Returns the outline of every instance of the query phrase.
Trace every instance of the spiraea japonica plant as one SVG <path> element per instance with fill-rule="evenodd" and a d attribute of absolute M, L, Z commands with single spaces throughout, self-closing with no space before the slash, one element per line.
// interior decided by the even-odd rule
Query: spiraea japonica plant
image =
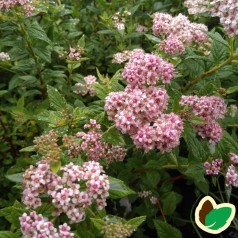
<path fill-rule="evenodd" d="M 238 171 L 237 110 L 237 65 L 238 59 L 237 18 L 238 6 L 236 1 L 167 1 L 73 1 L 0 1 L 0 67 L 1 77 L 0 134 L 1 162 L 0 237 L 49 238 L 139 237 L 205 237 L 194 221 L 195 206 L 203 196 L 210 195 L 218 202 L 228 202 L 237 203 Z M 238 230 L 237 217 L 231 225 Z"/>

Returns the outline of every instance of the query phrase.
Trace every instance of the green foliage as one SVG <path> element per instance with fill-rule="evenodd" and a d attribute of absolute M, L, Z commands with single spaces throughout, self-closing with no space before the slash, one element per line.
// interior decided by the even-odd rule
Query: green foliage
<path fill-rule="evenodd" d="M 110 188 L 109 191 L 110 198 L 115 199 L 121 198 L 125 197 L 129 195 L 135 194 L 135 192 L 128 187 L 126 186 L 124 182 L 120 180 L 115 178 L 109 177 Z"/>
<path fill-rule="evenodd" d="M 172 237 L 177 238 L 182 238 L 182 235 L 180 231 L 174 227 L 169 224 L 159 220 L 154 220 L 155 227 L 157 231 L 158 236 L 162 238 L 168 238 Z"/>

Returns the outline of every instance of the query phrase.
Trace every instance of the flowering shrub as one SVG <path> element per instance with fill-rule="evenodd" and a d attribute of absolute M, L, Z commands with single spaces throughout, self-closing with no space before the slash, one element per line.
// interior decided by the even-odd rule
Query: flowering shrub
<path fill-rule="evenodd" d="M 0 237 L 21 238 L 122 237 L 165 237 L 179 238 L 183 237 L 206 236 L 194 223 L 194 209 L 201 197 L 211 195 L 218 203 L 222 201 L 237 204 L 238 171 L 237 104 L 237 62 L 238 57 L 237 18 L 238 6 L 236 1 L 171 1 L 122 1 L 26 1 L 0 1 L 0 70 L 1 74 L 0 93 L 1 100 L 0 113 L 0 161 L 1 165 L 0 182 L 1 197 L 0 208 Z M 238 229 L 236 217 L 232 226 Z"/>

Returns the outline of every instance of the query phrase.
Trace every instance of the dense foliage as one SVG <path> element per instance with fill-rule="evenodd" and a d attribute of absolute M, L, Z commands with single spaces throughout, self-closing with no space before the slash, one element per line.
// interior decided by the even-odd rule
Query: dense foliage
<path fill-rule="evenodd" d="M 0 111 L 0 238 L 35 237 L 83 238 L 104 237 L 159 237 L 163 238 L 206 237 L 205 233 L 198 228 L 194 221 L 194 210 L 199 200 L 206 195 L 212 196 L 217 202 L 230 202 L 237 205 L 238 172 L 236 167 L 238 163 L 237 113 L 238 33 L 238 5 L 235 0 L 214 1 L 210 0 L 182 1 L 178 0 L 150 1 L 142 0 L 94 1 L 0 0 L 0 96 L 1 100 Z M 238 220 L 236 216 L 230 228 L 238 230 Z"/>

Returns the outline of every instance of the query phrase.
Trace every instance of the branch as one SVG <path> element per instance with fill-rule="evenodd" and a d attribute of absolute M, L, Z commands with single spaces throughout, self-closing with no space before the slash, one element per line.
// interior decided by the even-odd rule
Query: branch
<path fill-rule="evenodd" d="M 206 77 L 210 75 L 227 65 L 231 63 L 232 63 L 232 61 L 238 57 L 238 54 L 231 54 L 229 58 L 225 61 L 219 65 L 214 67 L 209 70 L 204 72 L 196 77 L 194 79 L 190 81 L 183 87 L 181 91 L 184 93 L 184 92 L 189 91 L 187 90 L 199 81 Z"/>

